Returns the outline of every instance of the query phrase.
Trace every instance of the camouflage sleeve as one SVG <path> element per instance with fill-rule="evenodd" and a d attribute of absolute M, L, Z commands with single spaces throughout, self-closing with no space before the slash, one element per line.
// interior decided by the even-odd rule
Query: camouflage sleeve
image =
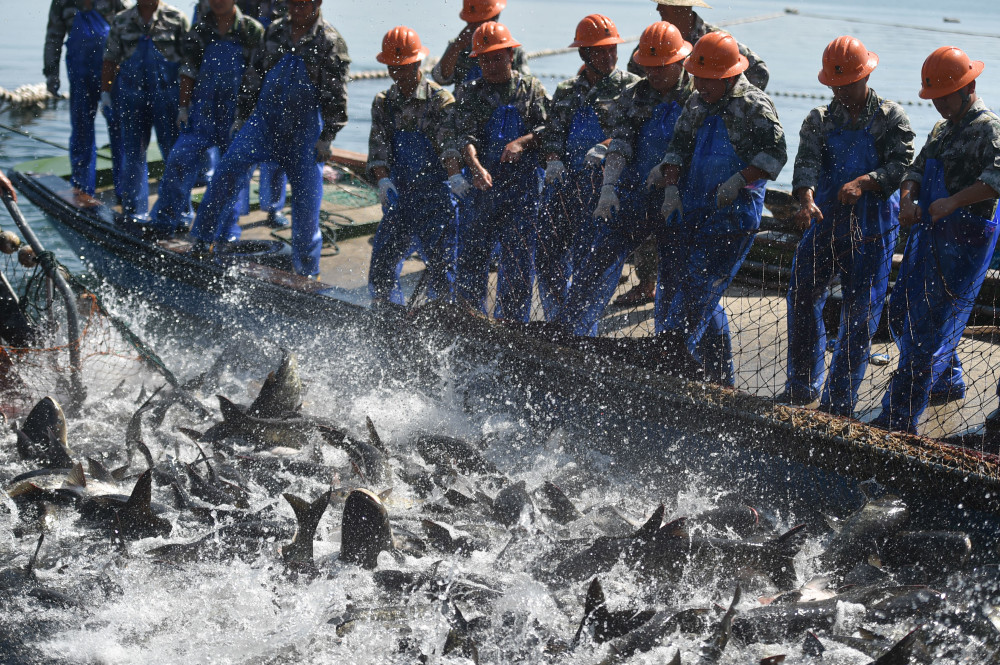
<path fill-rule="evenodd" d="M 576 109 L 574 94 L 574 78 L 563 82 L 558 85 L 548 106 L 547 119 L 543 129 L 540 133 L 542 154 L 553 154 L 558 155 L 558 159 L 565 159 L 566 145 L 570 124 Z"/>
<path fill-rule="evenodd" d="M 533 77 L 529 77 L 531 82 L 530 96 L 527 108 L 527 114 L 526 123 L 529 132 L 532 132 L 538 135 L 543 135 L 546 131 L 547 124 L 549 120 L 549 97 L 541 81 Z"/>
<path fill-rule="evenodd" d="M 389 168 L 392 158 L 392 145 L 393 129 L 390 114 L 386 107 L 387 103 L 386 92 L 379 92 L 374 99 L 371 110 L 371 127 L 370 131 L 367 170 L 370 175 L 375 168 L 382 167 Z"/>
<path fill-rule="evenodd" d="M 451 117 L 455 106 L 455 100 L 452 94 L 446 90 L 440 89 L 434 99 L 434 126 L 436 130 L 436 134 L 434 138 L 435 146 L 442 159 L 458 155 L 452 152 L 452 147 L 454 143 L 454 130 Z"/>
<path fill-rule="evenodd" d="M 121 63 L 123 59 L 123 46 L 121 36 L 121 31 L 124 23 L 120 20 L 122 15 L 120 13 L 111 25 L 106 44 L 103 60 L 117 64 Z"/>
<path fill-rule="evenodd" d="M 451 79 L 446 79 L 441 72 L 440 59 L 432 69 L 431 75 L 433 80 L 438 84 L 444 86 L 450 85 L 455 81 L 454 71 Z M 455 40 L 449 40 L 446 50 L 451 48 Z"/>
<path fill-rule="evenodd" d="M 705 116 L 700 101 L 700 95 L 692 94 L 679 117 L 675 126 L 673 136 L 662 161 L 660 165 L 674 165 L 683 169 L 691 161 L 696 143 L 697 133 L 704 120 Z"/>
<path fill-rule="evenodd" d="M 749 67 L 744 73 L 749 82 L 761 90 L 765 90 L 769 80 L 769 71 L 764 61 L 753 51 L 741 43 L 739 43 L 739 51 L 749 60 Z"/>
<path fill-rule="evenodd" d="M 918 184 L 922 183 L 924 170 L 929 154 L 929 148 L 933 143 L 939 127 L 943 126 L 943 121 L 937 124 L 930 132 L 924 145 L 912 163 L 907 169 L 902 177 L 902 181 L 912 181 Z"/>
<path fill-rule="evenodd" d="M 452 140 L 451 149 L 461 154 L 468 144 L 476 145 L 477 141 L 476 135 L 478 127 L 476 108 L 478 104 L 477 81 L 471 81 L 461 85 L 456 89 L 454 109 L 452 113 Z"/>
<path fill-rule="evenodd" d="M 990 132 L 981 145 L 986 153 L 984 161 L 987 165 L 978 177 L 978 180 L 990 186 L 1000 196 L 1000 119 L 991 113 L 994 122 L 989 122 Z"/>
<path fill-rule="evenodd" d="M 350 60 L 346 43 L 338 33 L 333 48 L 324 68 L 323 79 L 319 93 L 323 128 L 319 140 L 332 141 L 348 121 L 347 108 L 348 99 L 347 88 Z"/>
<path fill-rule="evenodd" d="M 632 118 L 635 101 L 636 83 L 627 88 L 621 96 L 615 101 L 610 110 L 611 138 L 608 152 L 620 154 L 629 161 L 633 155 L 633 144 L 636 132 L 633 126 Z"/>
<path fill-rule="evenodd" d="M 639 47 L 637 45 L 631 52 L 631 54 L 628 60 L 627 71 L 641 77 L 645 77 L 646 73 L 643 67 L 637 64 L 633 59 L 633 57 L 637 52 Z"/>
<path fill-rule="evenodd" d="M 777 178 L 787 159 L 787 148 L 783 129 L 778 119 L 777 112 L 771 100 L 766 94 L 759 92 L 752 92 L 744 98 L 750 105 L 745 117 L 749 121 L 748 142 L 749 153 L 753 155 L 748 160 L 750 165 L 760 168 L 773 180 Z"/>
<path fill-rule="evenodd" d="M 522 47 L 515 47 L 513 52 L 512 69 L 519 72 L 523 75 L 530 75 L 530 69 L 526 52 L 524 51 Z"/>
<path fill-rule="evenodd" d="M 800 130 L 798 151 L 795 158 L 792 185 L 793 192 L 803 188 L 807 188 L 815 191 L 818 186 L 822 168 L 822 155 L 825 144 L 825 136 L 822 129 L 823 116 L 826 106 L 814 108 L 803 122 Z"/>
<path fill-rule="evenodd" d="M 883 197 L 888 198 L 898 189 L 905 173 L 913 159 L 915 134 L 910 125 L 907 115 L 899 104 L 887 101 L 883 103 L 880 110 L 884 112 L 886 124 L 881 166 L 868 174 L 878 183 Z"/>
<path fill-rule="evenodd" d="M 62 47 L 68 28 L 63 18 L 63 0 L 52 0 L 49 13 L 43 59 L 43 76 L 48 77 L 59 74 Z"/>
<path fill-rule="evenodd" d="M 180 67 L 179 74 L 194 80 L 198 80 L 198 74 L 204 55 L 205 45 L 199 32 L 198 25 L 187 33 L 186 33 L 182 42 L 181 53 L 182 51 L 182 62 Z"/>

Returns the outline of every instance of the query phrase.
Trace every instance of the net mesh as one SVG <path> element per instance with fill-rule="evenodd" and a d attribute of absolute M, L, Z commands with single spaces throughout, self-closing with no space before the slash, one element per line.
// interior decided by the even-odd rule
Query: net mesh
<path fill-rule="evenodd" d="M 74 280 L 73 284 L 81 331 L 79 340 L 72 342 L 68 339 L 65 307 L 58 297 L 52 298 L 49 283 L 41 267 L 25 268 L 17 260 L 16 255 L 0 255 L 0 266 L 19 300 L 19 307 L 31 323 L 35 332 L 32 346 L 13 346 L 0 339 L 0 407 L 7 418 L 21 416 L 45 395 L 53 396 L 64 405 L 73 403 L 70 350 L 72 344 L 78 345 L 80 358 L 79 372 L 89 400 L 99 399 L 123 384 L 149 376 L 152 368 L 166 376 L 170 373 L 164 368 L 157 367 L 158 361 L 122 323 L 112 318 L 102 305 L 98 296 Z"/>
<path fill-rule="evenodd" d="M 798 205 L 790 205 L 787 195 L 768 203 L 774 214 L 767 214 L 741 267 L 718 300 L 727 315 L 733 367 L 729 394 L 751 395 L 774 407 L 785 400 L 789 345 L 789 289 L 797 247 L 803 236 L 790 219 Z M 954 335 L 962 376 L 950 390 L 942 390 L 940 381 L 931 392 L 931 401 L 919 421 L 919 435 L 959 443 L 977 453 L 998 453 L 998 448 L 982 425 L 996 403 L 998 374 L 993 357 L 1000 331 L 994 320 L 1000 274 L 995 269 L 980 269 L 986 278 L 973 303 L 969 295 L 946 291 L 945 306 L 957 308 L 964 304 L 973 306 L 969 324 Z M 661 297 L 665 282 L 684 280 L 682 275 L 661 274 L 655 292 L 651 287 L 630 303 L 622 296 L 635 295 L 639 283 L 657 284 L 658 244 L 652 234 L 631 253 L 617 277 L 618 281 L 599 318 L 597 335 L 608 338 L 642 338 L 657 334 L 655 295 Z M 880 312 L 867 359 L 869 363 L 859 387 L 852 423 L 867 422 L 878 416 L 893 373 L 900 370 L 900 351 L 889 330 L 889 305 Z M 846 288 L 840 281 L 853 252 L 873 240 L 854 232 L 847 243 L 830 249 L 834 265 L 813 276 L 815 284 L 806 301 L 826 300 L 823 314 L 826 336 L 823 364 L 828 376 L 832 357 L 839 344 L 853 344 L 841 331 L 841 311 Z M 535 226 L 515 234 L 515 242 L 535 258 L 535 268 L 553 250 L 546 241 L 565 253 L 573 244 L 573 231 L 565 239 L 551 229 L 566 223 L 554 218 L 543 202 Z M 559 320 L 543 296 L 538 273 L 526 277 L 513 270 L 509 274 L 532 282 L 531 321 Z M 496 316 L 497 286 L 502 260 L 495 251 L 485 306 L 486 314 Z M 908 235 L 904 229 L 892 251 L 888 300 L 897 277 Z M 818 398 L 801 409 L 843 428 L 845 423 L 814 410 L 820 405 Z M 784 412 L 769 409 L 768 416 L 789 422 L 796 420 Z M 572 265 L 566 271 L 570 292 L 577 273 Z M 928 280 L 947 266 L 933 265 Z M 596 244 L 583 253 L 607 251 Z M 575 203 L 562 200 L 557 207 L 567 208 Z M 906 302 L 896 308 L 909 309 L 915 304 Z M 728 382 L 716 376 L 715 381 L 724 387 Z M 874 312 L 862 309 L 870 319 Z M 712 242 L 729 242 L 715 237 Z"/>

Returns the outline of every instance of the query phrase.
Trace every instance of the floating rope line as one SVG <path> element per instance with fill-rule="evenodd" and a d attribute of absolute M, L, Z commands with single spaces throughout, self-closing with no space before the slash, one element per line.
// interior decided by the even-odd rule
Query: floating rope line
<path fill-rule="evenodd" d="M 0 87 L 0 109 L 4 106 L 16 109 L 42 108 L 51 100 L 69 99 L 67 94 L 53 95 L 48 91 L 45 82 L 36 84 L 28 84 L 20 86 L 12 91 Z"/>
<path fill-rule="evenodd" d="M 794 8 L 785 8 L 785 14 L 823 20 L 841 21 L 852 23 L 858 23 L 888 27 L 907 29 L 930 32 L 990 38 L 1000 38 L 1000 34 L 976 32 L 954 29 L 888 22 L 845 16 L 837 16 L 802 12 Z"/>

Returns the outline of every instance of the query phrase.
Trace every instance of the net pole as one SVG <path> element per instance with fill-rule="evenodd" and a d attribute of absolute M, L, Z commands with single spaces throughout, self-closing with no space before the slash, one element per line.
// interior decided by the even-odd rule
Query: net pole
<path fill-rule="evenodd" d="M 71 410 L 75 411 L 81 406 L 85 398 L 85 390 L 81 375 L 82 366 L 80 354 L 80 323 L 74 295 L 59 270 L 53 255 L 45 250 L 24 217 L 10 193 L 2 192 L 3 201 L 13 221 L 37 256 L 42 267 L 65 303 L 67 318 L 68 345 L 70 358 L 70 380 L 72 392 Z"/>

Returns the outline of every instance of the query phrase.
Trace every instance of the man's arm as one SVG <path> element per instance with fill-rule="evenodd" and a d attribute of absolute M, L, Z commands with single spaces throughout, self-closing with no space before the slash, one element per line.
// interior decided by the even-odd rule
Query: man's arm
<path fill-rule="evenodd" d="M 320 141 L 331 142 L 348 121 L 347 107 L 348 103 L 347 83 L 349 79 L 349 66 L 351 61 L 348 53 L 347 45 L 338 33 L 334 40 L 334 45 L 324 69 L 323 80 L 320 87 L 321 113 L 323 121 L 323 129 L 320 136 Z"/>
<path fill-rule="evenodd" d="M 68 28 L 63 19 L 63 0 L 52 0 L 49 13 L 43 59 L 43 75 L 48 79 L 54 77 L 58 79 L 60 71 L 60 64 L 63 44 Z"/>

